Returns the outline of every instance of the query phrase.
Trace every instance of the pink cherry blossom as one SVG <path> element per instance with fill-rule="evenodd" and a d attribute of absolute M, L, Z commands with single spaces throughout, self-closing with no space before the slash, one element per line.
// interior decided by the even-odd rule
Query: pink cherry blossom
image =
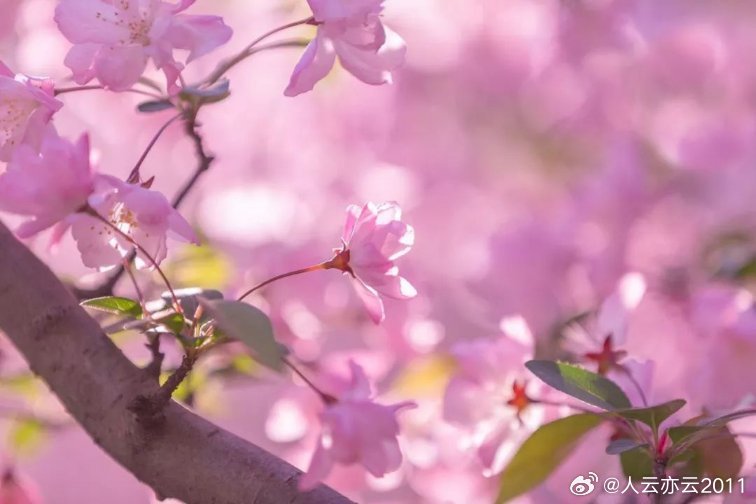
<path fill-rule="evenodd" d="M 411 402 L 404 402 L 388 406 L 380 405 L 372 400 L 369 381 L 363 369 L 350 360 L 352 378 L 350 388 L 335 401 L 327 406 L 320 416 L 322 424 L 322 431 L 308 470 L 299 483 L 300 489 L 308 490 L 314 487 L 329 474 L 334 464 L 349 465 L 359 463 L 372 475 L 379 478 L 398 469 L 403 459 L 397 439 L 399 427 L 396 417 L 397 411 L 416 406 Z"/>
<path fill-rule="evenodd" d="M 187 63 L 210 52 L 230 39 L 233 31 L 217 16 L 179 14 L 193 4 L 195 0 L 182 0 L 176 4 L 155 0 L 61 0 L 56 10 L 55 19 L 61 31 L 74 45 L 67 56 L 64 64 L 72 70 L 76 83 L 85 84 L 96 77 L 102 85 L 118 92 L 127 89 L 137 82 L 142 75 L 149 59 L 165 74 L 170 92 L 178 92 L 177 79 L 185 66 L 174 58 L 174 50 L 185 50 L 189 52 Z"/>
<path fill-rule="evenodd" d="M 130 184 L 106 175 L 98 175 L 96 191 L 89 199 L 89 205 L 103 217 L 147 251 L 158 264 L 167 256 L 167 236 L 172 236 L 180 240 L 197 243 L 197 238 L 191 226 L 171 205 L 162 193 L 134 184 Z M 119 264 L 135 247 L 132 243 L 109 226 L 91 215 L 78 214 L 71 217 L 65 225 L 71 225 L 72 233 L 85 266 L 105 270 Z M 144 255 L 142 251 L 137 251 L 136 264 L 138 268 L 152 267 L 152 263 Z"/>
<path fill-rule="evenodd" d="M 94 180 L 89 159 L 89 136 L 83 135 L 75 145 L 57 135 L 53 128 L 49 126 L 42 140 L 39 153 L 29 145 L 24 144 L 18 147 L 5 173 L 0 176 L 0 210 L 32 217 L 17 228 L 17 234 L 23 238 L 29 237 L 55 224 L 81 209 L 87 204 L 87 200 L 94 190 Z"/>
<path fill-rule="evenodd" d="M 20 478 L 13 469 L 6 469 L 0 482 L 0 504 L 40 504 L 42 500 L 35 485 L 25 479 L 27 478 Z"/>
<path fill-rule="evenodd" d="M 9 161 L 17 146 L 24 143 L 39 147 L 46 126 L 55 112 L 62 108 L 62 103 L 54 98 L 54 90 L 52 81 L 44 79 L 38 79 L 22 75 L 16 75 L 0 60 L 0 161 Z"/>
<path fill-rule="evenodd" d="M 475 453 L 483 467 L 483 472 L 489 476 L 500 472 L 521 442 L 545 420 L 545 409 L 541 406 L 531 403 L 530 397 L 543 397 L 544 389 L 537 380 L 529 380 L 523 364 L 532 358 L 534 345 L 533 337 L 524 319 L 516 315 L 502 320 L 502 334 L 494 338 L 483 338 L 459 343 L 452 348 L 451 352 L 457 363 L 457 371 L 448 383 L 444 396 L 444 420 L 464 430 L 459 442 Z"/>
<path fill-rule="evenodd" d="M 329 268 L 336 268 L 348 273 L 353 277 L 358 295 L 364 303 L 372 320 L 379 324 L 385 317 L 385 312 L 381 296 L 399 299 L 408 299 L 417 295 L 416 289 L 404 278 L 400 276 L 394 261 L 409 252 L 414 243 L 414 229 L 402 221 L 401 208 L 392 202 L 377 204 L 369 202 L 362 207 L 350 205 L 347 210 L 348 215 L 342 237 L 343 247 L 336 251 L 336 256 L 327 264 Z"/>
<path fill-rule="evenodd" d="M 618 345 L 622 345 L 625 341 L 631 315 L 643 299 L 646 289 L 646 283 L 644 277 L 638 273 L 627 273 L 620 279 L 613 293 L 602 303 L 594 320 L 586 327 L 578 323 L 570 324 L 565 331 L 565 347 L 579 356 L 589 361 L 596 363 L 600 374 L 605 374 L 612 368 L 625 356 L 626 352 L 616 349 Z"/>
<path fill-rule="evenodd" d="M 383 7 L 383 0 L 308 0 L 314 15 L 314 21 L 318 26 L 317 34 L 307 47 L 295 69 L 284 95 L 293 96 L 312 90 L 315 84 L 326 76 L 334 65 L 337 55 L 342 66 L 360 80 L 368 84 L 375 85 L 392 83 L 392 72 L 400 67 L 404 62 L 406 49 L 404 41 L 400 36 L 381 23 L 380 17 Z"/>

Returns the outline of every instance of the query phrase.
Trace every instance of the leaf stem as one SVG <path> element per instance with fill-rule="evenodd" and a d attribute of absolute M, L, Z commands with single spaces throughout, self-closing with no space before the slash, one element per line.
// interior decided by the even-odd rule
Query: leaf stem
<path fill-rule="evenodd" d="M 648 407 L 648 402 L 644 392 L 638 381 L 635 378 L 627 367 L 622 365 L 617 366 L 627 377 L 634 386 L 639 394 L 639 395 L 644 407 Z"/>
<path fill-rule="evenodd" d="M 161 136 L 168 128 L 172 124 L 177 120 L 182 117 L 181 113 L 172 117 L 165 123 L 161 127 L 153 137 L 140 157 L 127 178 L 127 183 L 138 183 L 140 179 L 140 169 L 149 154 Z"/>
<path fill-rule="evenodd" d="M 317 394 L 318 394 L 325 404 L 334 404 L 339 401 L 333 396 L 324 392 L 318 387 L 309 379 L 293 364 L 286 358 L 282 356 L 282 361 L 298 376 Z"/>

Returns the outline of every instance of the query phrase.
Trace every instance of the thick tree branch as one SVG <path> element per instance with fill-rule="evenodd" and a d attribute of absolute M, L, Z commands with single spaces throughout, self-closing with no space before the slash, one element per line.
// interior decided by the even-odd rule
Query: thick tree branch
<path fill-rule="evenodd" d="M 159 393 L 159 388 L 152 377 L 128 360 L 78 304 L 71 294 L 55 275 L 0 223 L 0 327 L 25 357 L 34 373 L 43 378 L 72 415 L 98 445 L 140 480 L 152 487 L 160 497 L 173 497 L 190 504 L 345 503 L 347 499 L 325 486 L 304 494 L 299 493 L 296 488 L 299 471 L 282 460 L 218 427 L 172 401 L 164 409 L 165 420 L 154 426 L 143 426 L 128 408 L 138 397 L 149 397 Z"/>

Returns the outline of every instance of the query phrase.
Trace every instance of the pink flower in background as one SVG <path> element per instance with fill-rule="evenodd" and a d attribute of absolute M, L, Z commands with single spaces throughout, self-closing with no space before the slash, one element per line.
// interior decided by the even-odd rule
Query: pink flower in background
<path fill-rule="evenodd" d="M 29 144 L 37 148 L 41 141 L 46 126 L 55 112 L 62 108 L 62 103 L 54 98 L 54 90 L 52 81 L 43 79 L 37 79 L 22 75 L 16 75 L 0 60 L 0 161 L 9 161 L 14 150 L 22 143 Z"/>
<path fill-rule="evenodd" d="M 11 469 L 6 469 L 2 476 L 0 483 L 0 504 L 41 504 L 42 500 L 34 486 L 26 481 L 20 481 L 18 475 Z"/>
<path fill-rule="evenodd" d="M 160 263 L 167 255 L 167 235 L 184 241 L 197 243 L 197 238 L 191 226 L 171 205 L 162 193 L 133 184 L 127 183 L 110 176 L 100 175 L 97 179 L 96 193 L 89 198 L 89 205 L 102 216 L 144 248 L 156 262 Z M 73 235 L 85 265 L 92 268 L 107 269 L 121 263 L 122 259 L 128 255 L 135 246 L 106 224 L 92 216 L 84 214 L 77 214 L 69 219 Z M 151 267 L 152 263 L 141 252 L 137 252 L 136 263 L 138 268 Z"/>
<path fill-rule="evenodd" d="M 572 324 L 565 329 L 565 347 L 586 360 L 596 364 L 598 373 L 604 375 L 619 364 L 618 363 L 627 353 L 615 348 L 625 342 L 630 316 L 640 303 L 645 295 L 646 285 L 644 277 L 638 273 L 628 273 L 621 278 L 615 290 L 602 304 L 592 325 L 587 329 L 578 323 Z"/>
<path fill-rule="evenodd" d="M 370 202 L 361 207 L 351 204 L 347 210 L 348 215 L 342 238 L 343 248 L 336 251 L 336 256 L 328 263 L 328 267 L 339 269 L 351 275 L 354 279 L 357 292 L 364 303 L 372 320 L 378 324 L 386 317 L 381 295 L 397 299 L 408 299 L 417 295 L 416 289 L 405 279 L 398 274 L 398 268 L 393 262 L 408 252 L 414 244 L 414 229 L 409 225 L 401 221 L 401 209 L 396 203 L 375 204 Z"/>
<path fill-rule="evenodd" d="M 42 140 L 39 153 L 29 145 L 21 145 L 16 151 L 5 173 L 0 176 L 0 210 L 32 217 L 17 228 L 17 234 L 23 238 L 29 237 L 59 222 L 81 209 L 87 204 L 87 200 L 94 190 L 94 180 L 89 159 L 89 140 L 87 135 L 83 135 L 75 145 L 59 136 L 51 126 L 46 132 Z"/>
<path fill-rule="evenodd" d="M 543 396 L 543 388 L 537 380 L 525 380 L 524 363 L 533 357 L 534 340 L 525 320 L 518 316 L 505 318 L 501 323 L 503 334 L 495 338 L 482 338 L 459 343 L 452 348 L 451 352 L 459 368 L 448 383 L 444 396 L 444 420 L 463 429 L 464 435 L 460 437 L 460 443 L 464 449 L 474 451 L 488 476 L 499 473 L 521 442 L 544 421 L 545 408 L 531 402 L 531 397 Z"/>
<path fill-rule="evenodd" d="M 360 80 L 368 84 L 379 85 L 392 82 L 392 71 L 397 69 L 404 63 L 406 48 L 404 41 L 400 36 L 381 23 L 380 17 L 383 7 L 383 0 L 308 0 L 314 15 L 314 21 L 318 26 L 317 35 L 310 43 L 295 69 L 285 93 L 286 96 L 294 96 L 312 90 L 315 84 L 326 76 L 334 65 L 337 55 L 342 66 Z"/>
<path fill-rule="evenodd" d="M 404 402 L 385 407 L 372 401 L 369 381 L 362 368 L 350 360 L 352 378 L 350 389 L 340 396 L 335 402 L 328 404 L 320 416 L 322 424 L 322 432 L 307 473 L 300 479 L 299 485 L 302 490 L 312 489 L 329 474 L 335 463 L 346 465 L 359 463 L 371 474 L 376 477 L 381 477 L 398 469 L 401 463 L 402 456 L 397 439 L 399 427 L 396 417 L 397 412 L 402 409 L 416 406 L 411 402 Z"/>
<path fill-rule="evenodd" d="M 67 55 L 65 63 L 71 70 L 77 83 L 84 84 L 95 78 L 105 87 L 115 91 L 121 91 L 129 88 L 139 80 L 149 59 L 165 74 L 170 92 L 178 92 L 177 79 L 185 66 L 174 59 L 173 53 L 176 49 L 189 51 L 187 63 L 210 52 L 230 39 L 233 31 L 217 16 L 184 15 L 180 13 L 193 4 L 195 0 L 181 0 L 177 5 L 157 0 L 61 0 L 56 10 L 55 19 L 61 31 L 74 46 Z"/>

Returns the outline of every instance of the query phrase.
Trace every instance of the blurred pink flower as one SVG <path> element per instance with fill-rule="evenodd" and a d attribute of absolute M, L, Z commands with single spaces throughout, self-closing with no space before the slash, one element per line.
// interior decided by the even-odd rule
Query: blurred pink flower
<path fill-rule="evenodd" d="M 380 85 L 392 82 L 392 71 L 397 69 L 404 63 L 406 48 L 404 41 L 400 36 L 382 24 L 380 17 L 383 7 L 383 0 L 360 0 L 356 1 L 336 0 L 308 0 L 314 15 L 314 23 L 318 25 L 317 35 L 310 43 L 295 69 L 285 93 L 286 96 L 294 96 L 312 90 L 315 84 L 326 76 L 333 66 L 338 55 L 342 66 L 360 80 L 368 84 Z"/>
<path fill-rule="evenodd" d="M 20 480 L 13 470 L 7 469 L 2 476 L 2 480 L 0 483 L 0 504 L 41 504 L 42 500 L 37 491 L 32 484 Z"/>
<path fill-rule="evenodd" d="M 372 320 L 378 324 L 386 317 L 381 295 L 397 299 L 408 299 L 417 295 L 416 289 L 404 278 L 400 276 L 394 261 L 409 252 L 414 243 L 414 229 L 409 225 L 401 221 L 401 209 L 396 203 L 387 203 L 375 204 L 370 202 L 361 207 L 351 204 L 347 210 L 348 215 L 342 237 L 343 247 L 336 250 L 336 256 L 327 263 L 327 267 L 339 269 L 351 275 L 354 279 L 357 292 L 364 303 Z"/>
<path fill-rule="evenodd" d="M 496 338 L 482 338 L 459 343 L 452 348 L 452 354 L 457 362 L 458 370 L 449 382 L 444 394 L 443 419 L 466 430 L 468 434 L 460 441 L 476 452 L 487 476 L 499 473 L 521 442 L 544 421 L 544 407 L 532 403 L 530 395 L 542 396 L 542 386 L 535 380 L 526 382 L 520 378 L 525 375 L 524 363 L 533 357 L 534 339 L 523 317 L 507 317 L 502 323 L 503 334 Z"/>
<path fill-rule="evenodd" d="M 103 217 L 139 244 L 158 264 L 167 256 L 167 235 L 185 241 L 196 243 L 198 240 L 191 226 L 160 192 L 124 182 L 111 176 L 98 175 L 96 191 L 89 199 L 89 205 Z M 119 264 L 134 248 L 133 244 L 117 233 L 103 222 L 90 215 L 78 214 L 71 217 L 67 223 L 72 226 L 72 233 L 85 265 L 92 268 L 107 269 Z M 153 266 L 140 250 L 135 258 L 138 269 Z"/>
<path fill-rule="evenodd" d="M 300 489 L 308 490 L 313 488 L 330 473 L 334 463 L 347 465 L 359 463 L 372 475 L 379 478 L 398 469 L 401 463 L 402 456 L 397 439 L 399 428 L 396 415 L 401 409 L 415 407 L 414 403 L 406 402 L 385 406 L 373 402 L 369 383 L 363 369 L 350 360 L 352 379 L 350 389 L 341 395 L 339 399 L 327 406 L 320 416 L 322 424 L 322 432 L 307 473 L 303 475 L 299 483 Z"/>
<path fill-rule="evenodd" d="M 638 273 L 627 273 L 620 279 L 615 290 L 602 304 L 592 324 L 587 329 L 578 323 L 571 324 L 565 330 L 565 347 L 579 356 L 596 364 L 598 373 L 604 375 L 611 369 L 617 366 L 619 361 L 626 355 L 625 351 L 615 349 L 617 345 L 621 345 L 625 342 L 630 316 L 640 303 L 644 296 L 646 289 L 646 283 L 644 277 Z"/>
<path fill-rule="evenodd" d="M 0 176 L 0 210 L 32 217 L 21 225 L 16 231 L 21 238 L 27 238 L 55 224 L 83 208 L 87 204 L 87 199 L 94 190 L 94 180 L 89 160 L 89 140 L 87 135 L 83 135 L 75 145 L 60 137 L 51 126 L 46 132 L 42 140 L 39 153 L 29 145 L 21 145 L 16 151 L 5 173 Z"/>
<path fill-rule="evenodd" d="M 62 103 L 54 98 L 54 89 L 52 81 L 44 79 L 36 79 L 20 74 L 16 75 L 0 60 L 0 161 L 9 161 L 14 150 L 22 143 L 31 145 L 37 148 L 41 142 L 45 127 L 53 115 L 62 107 Z"/>
<path fill-rule="evenodd" d="M 177 79 L 185 66 L 174 59 L 173 53 L 176 49 L 189 51 L 187 63 L 210 52 L 230 39 L 233 31 L 217 16 L 184 15 L 180 13 L 192 5 L 195 0 L 181 0 L 177 5 L 159 0 L 62 0 L 55 11 L 55 19 L 60 30 L 74 46 L 67 55 L 65 63 L 73 72 L 75 81 L 82 85 L 96 78 L 105 87 L 115 91 L 121 91 L 129 88 L 139 80 L 150 58 L 166 76 L 169 92 L 178 92 Z"/>

